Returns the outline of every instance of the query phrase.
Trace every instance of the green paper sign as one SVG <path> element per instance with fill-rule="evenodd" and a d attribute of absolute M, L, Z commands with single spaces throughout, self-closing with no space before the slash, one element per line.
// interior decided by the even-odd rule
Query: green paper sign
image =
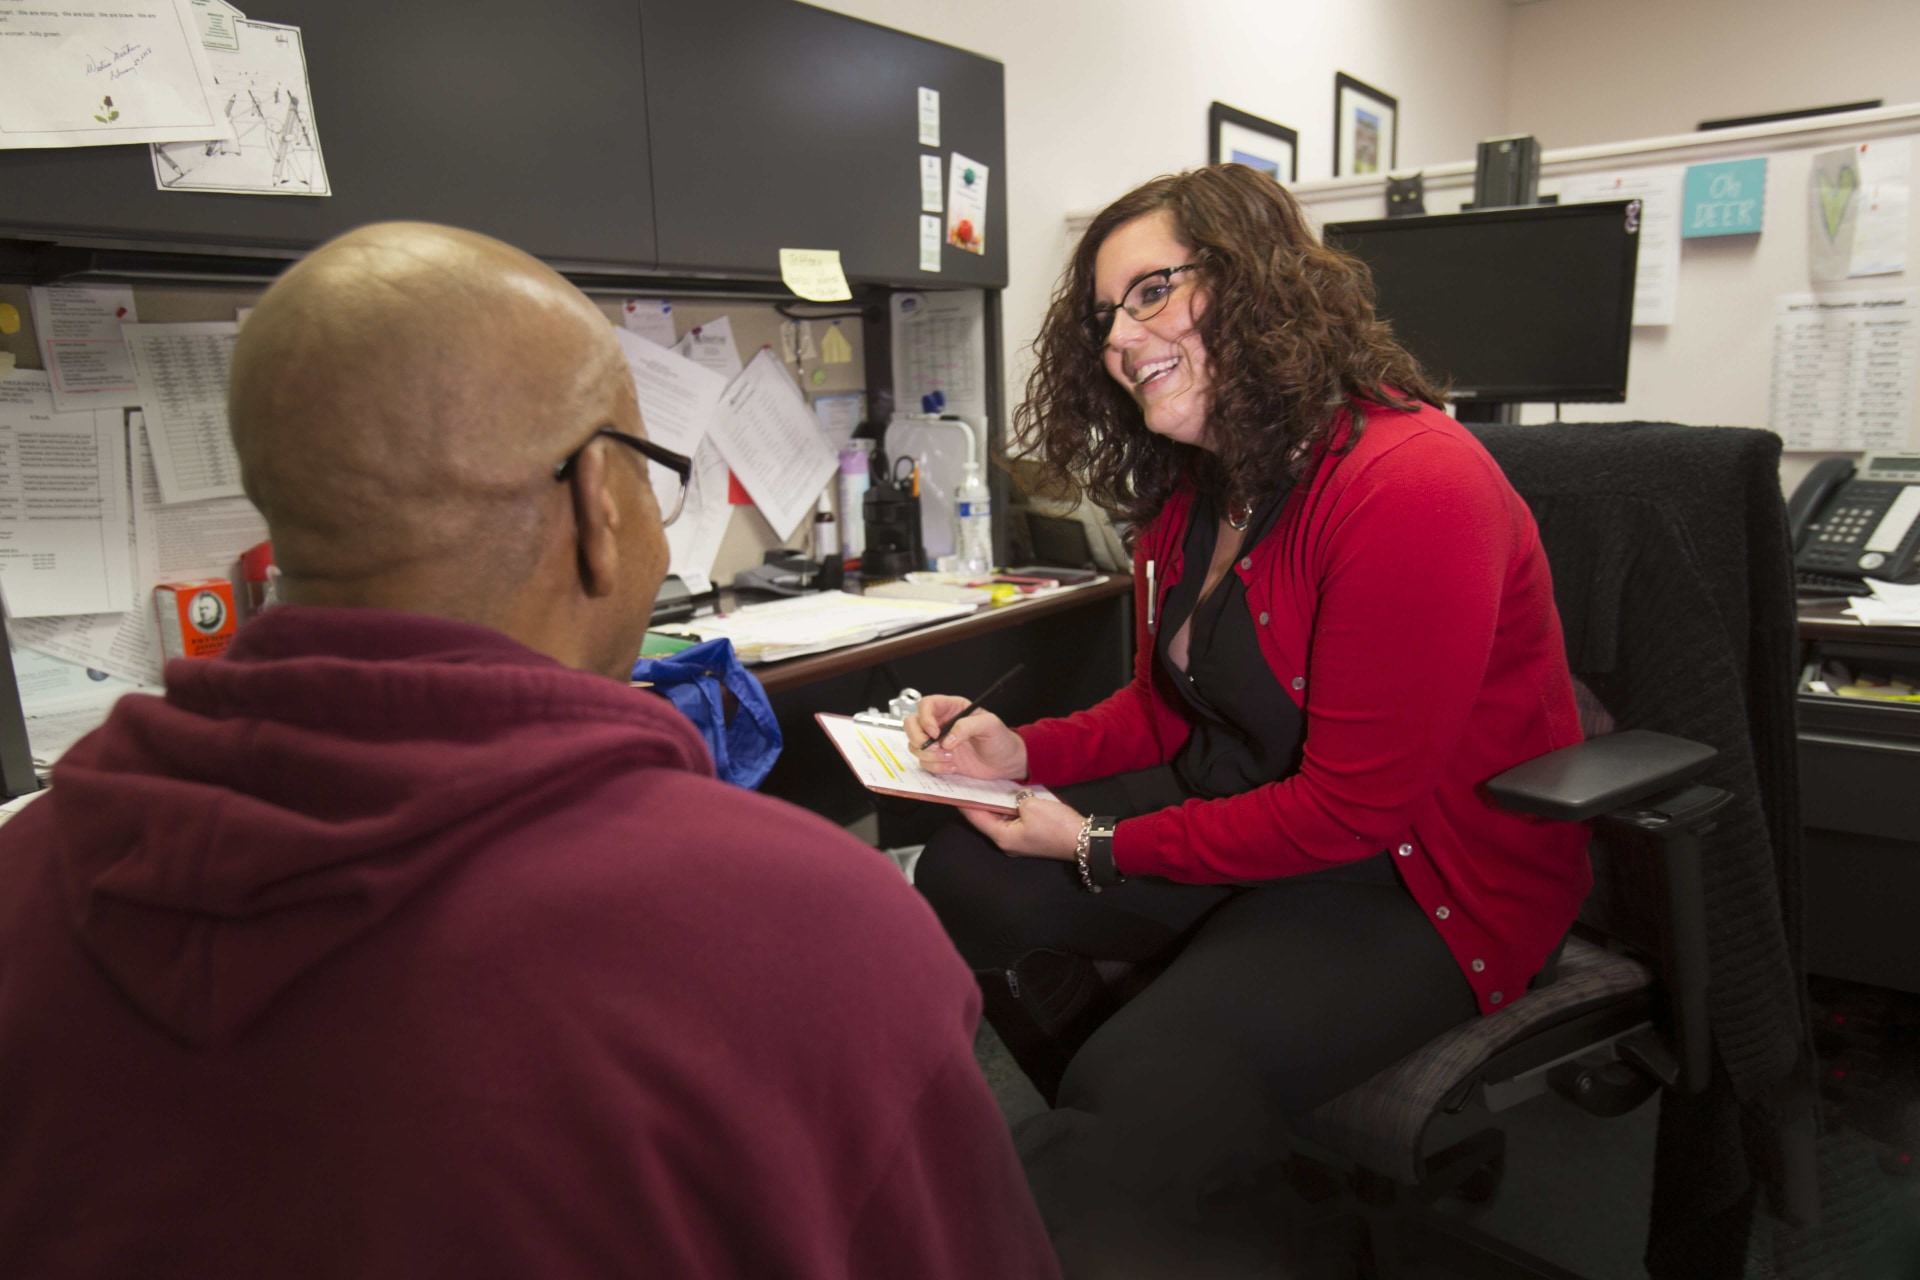
<path fill-rule="evenodd" d="M 1682 237 L 1686 239 L 1759 233 L 1762 229 L 1767 163 L 1765 157 L 1690 166 L 1686 172 L 1683 205 Z"/>

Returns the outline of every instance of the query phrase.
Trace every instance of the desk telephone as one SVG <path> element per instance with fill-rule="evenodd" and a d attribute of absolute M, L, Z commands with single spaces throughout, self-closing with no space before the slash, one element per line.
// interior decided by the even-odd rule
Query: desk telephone
<path fill-rule="evenodd" d="M 1795 567 L 1803 576 L 1899 579 L 1913 568 L 1920 541 L 1920 454 L 1873 454 L 1865 457 L 1857 475 L 1851 458 L 1830 458 L 1818 464 L 1793 493 L 1788 508 Z"/>

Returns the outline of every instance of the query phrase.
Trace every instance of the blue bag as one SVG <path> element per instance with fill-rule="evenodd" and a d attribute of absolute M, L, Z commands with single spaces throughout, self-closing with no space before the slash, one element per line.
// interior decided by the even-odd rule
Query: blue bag
<path fill-rule="evenodd" d="M 722 637 L 701 642 L 672 655 L 637 659 L 632 672 L 632 680 L 652 682 L 653 692 L 663 695 L 691 721 L 708 744 L 720 779 L 752 790 L 764 780 L 781 751 L 784 740 L 769 700 L 760 683 L 739 663 L 729 639 Z M 731 692 L 737 703 L 730 720 L 724 712 L 724 692 Z"/>

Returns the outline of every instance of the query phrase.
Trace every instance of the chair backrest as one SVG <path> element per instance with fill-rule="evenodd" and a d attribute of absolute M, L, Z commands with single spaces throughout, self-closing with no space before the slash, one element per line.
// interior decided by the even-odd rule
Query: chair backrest
<path fill-rule="evenodd" d="M 1710 744 L 1720 753 L 1701 780 L 1736 797 L 1703 843 L 1709 930 L 1710 1010 L 1716 1048 L 1738 1095 L 1761 1093 L 1792 1072 L 1805 1043 L 1799 944 L 1800 856 L 1793 688 L 1796 643 L 1790 556 L 1777 473 L 1780 440 L 1762 431 L 1633 423 L 1478 428 L 1478 435 L 1532 509 L 1551 565 L 1571 666 L 1617 727 L 1654 729 Z M 1656 866 L 1644 850 L 1595 841 L 1596 888 L 1581 919 L 1654 955 L 1663 954 L 1664 902 Z"/>

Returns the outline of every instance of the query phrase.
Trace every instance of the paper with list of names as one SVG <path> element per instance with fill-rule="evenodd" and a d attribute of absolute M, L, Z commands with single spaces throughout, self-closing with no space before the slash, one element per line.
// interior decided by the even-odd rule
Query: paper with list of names
<path fill-rule="evenodd" d="M 1869 450 L 1903 451 L 1911 447 L 1912 391 L 1920 354 L 1920 290 L 1898 289 L 1823 295 L 1802 294 L 1782 295 L 1776 308 L 1769 426 L 1791 450 L 1824 451 Z"/>
<path fill-rule="evenodd" d="M 129 414 L 128 441 L 131 448 L 132 514 L 126 534 L 134 553 L 135 607 L 125 612 L 10 621 L 13 639 L 41 651 L 136 682 L 156 686 L 162 683 L 163 658 L 150 588 L 159 582 L 231 576 L 239 553 L 267 538 L 266 522 L 245 497 L 172 505 L 163 502 L 153 457 L 139 412 Z"/>
<path fill-rule="evenodd" d="M 243 495 L 238 458 L 228 429 L 227 408 L 228 379 L 238 325 L 234 322 L 201 322 L 181 324 L 130 324 L 121 326 L 132 358 L 162 494 L 169 504 Z"/>
<path fill-rule="evenodd" d="M 134 604 L 133 568 L 126 537 L 127 517 L 125 454 L 120 409 L 56 413 L 46 372 L 22 371 L 0 383 L 0 582 L 10 616 L 21 619 L 126 610 Z"/>
<path fill-rule="evenodd" d="M 31 289 L 30 304 L 43 363 L 51 378 L 55 408 L 64 411 L 92 408 L 118 408 L 138 405 L 138 389 L 122 332 L 123 324 L 137 320 L 132 287 L 55 285 Z"/>
<path fill-rule="evenodd" d="M 785 540 L 811 512 L 819 495 L 837 471 L 837 457 L 802 396 L 771 350 L 763 348 L 725 391 L 712 437 L 723 457 L 778 536 Z"/>

